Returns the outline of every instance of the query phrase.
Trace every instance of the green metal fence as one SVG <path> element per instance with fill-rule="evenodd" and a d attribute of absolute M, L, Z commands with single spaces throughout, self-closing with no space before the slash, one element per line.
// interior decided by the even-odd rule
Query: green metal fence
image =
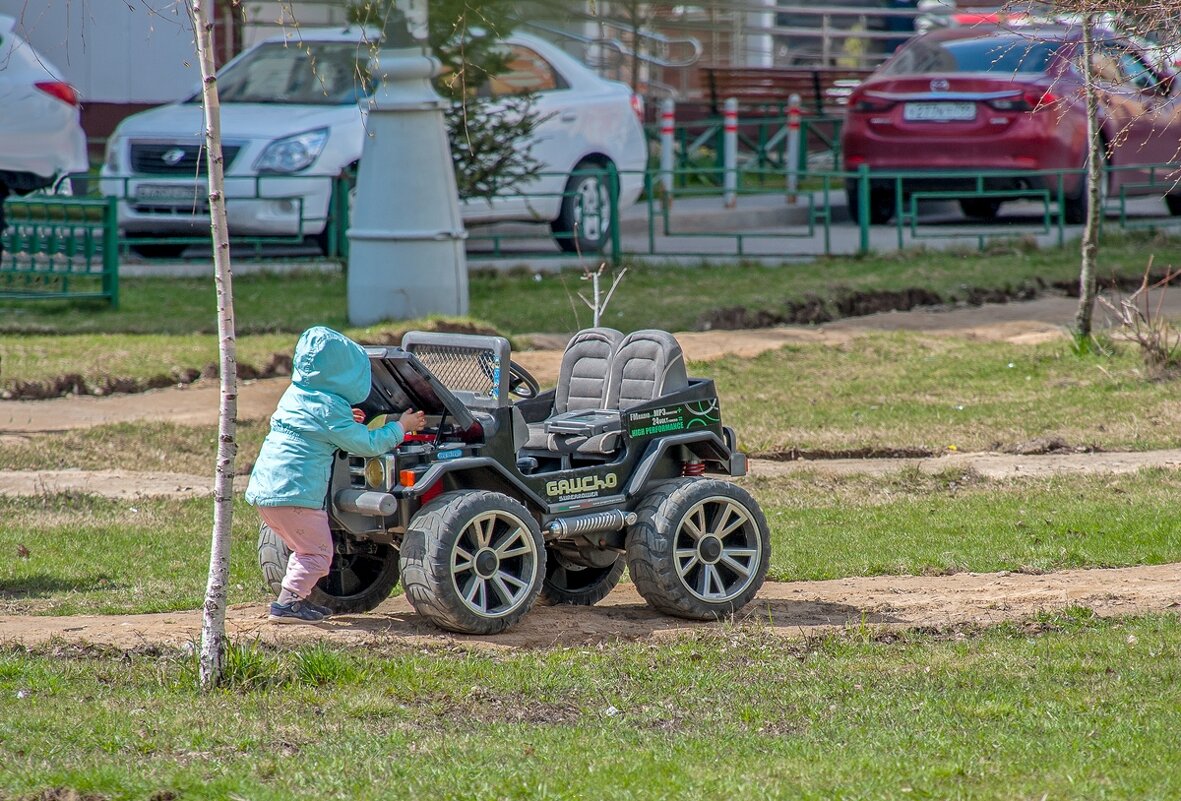
<path fill-rule="evenodd" d="M 949 241 L 974 244 L 982 250 L 991 239 L 1036 237 L 1042 244 L 1063 244 L 1070 228 L 1065 214 L 1066 188 L 1083 170 L 940 173 L 939 189 L 927 189 L 922 181 L 932 173 L 802 169 L 798 192 L 789 194 L 782 165 L 760 168 L 747 164 L 737 190 L 736 209 L 727 209 L 720 188 L 722 169 L 713 165 L 677 168 L 671 194 L 663 193 L 658 170 L 622 174 L 607 169 L 611 191 L 601 211 L 577 204 L 579 218 L 613 222 L 601 249 L 570 248 L 570 234 L 552 231 L 547 219 L 534 223 L 468 224 L 468 261 L 561 259 L 573 256 L 615 264 L 629 257 L 753 257 L 795 260 L 824 255 L 851 255 Z M 1169 228 L 1181 222 L 1181 190 L 1175 182 L 1179 164 L 1108 168 L 1110 174 L 1134 171 L 1127 184 L 1105 200 L 1105 226 Z M 346 261 L 352 176 L 335 176 L 326 229 L 316 234 L 317 246 L 306 237 L 234 237 L 235 258 L 245 260 L 321 258 L 320 247 L 331 257 Z M 122 239 L 119 246 L 202 244 L 186 253 L 189 258 L 209 258 L 209 234 L 180 237 Z M 1021 210 L 994 220 L 967 219 L 947 203 L 959 202 L 965 208 L 1004 202 Z M 871 186 L 888 191 L 893 220 L 887 225 L 874 225 L 865 202 Z M 619 202 L 619 183 L 644 182 L 639 204 L 623 208 Z M 1170 200 L 1155 207 L 1140 203 L 1133 214 L 1131 206 L 1141 192 Z M 522 192 L 523 198 L 549 201 L 568 192 Z M 946 214 L 931 217 L 929 201 L 943 201 Z M 6 237 L 21 237 L 34 229 L 14 227 Z M 951 191 L 943 187 L 947 178 L 960 179 L 960 188 Z M 574 193 L 569 193 L 571 202 L 582 204 Z"/>
<path fill-rule="evenodd" d="M 24 198 L 8 200 L 5 205 L 7 226 L 0 238 L 3 248 L 3 259 L 0 263 L 0 298 L 92 298 L 105 299 L 115 308 L 119 300 L 118 269 L 118 235 L 115 198 L 92 199 L 63 196 L 29 196 Z"/>

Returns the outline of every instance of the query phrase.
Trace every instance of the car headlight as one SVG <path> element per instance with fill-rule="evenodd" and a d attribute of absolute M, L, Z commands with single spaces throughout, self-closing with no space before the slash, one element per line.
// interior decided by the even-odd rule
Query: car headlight
<path fill-rule="evenodd" d="M 107 170 L 112 173 L 118 173 L 120 169 L 119 164 L 119 158 L 120 138 L 112 137 L 107 140 L 104 158 L 104 164 Z"/>
<path fill-rule="evenodd" d="M 397 474 L 394 456 L 387 455 L 367 459 L 364 470 L 366 484 L 373 489 L 389 491 L 392 487 Z"/>
<path fill-rule="evenodd" d="M 319 156 L 327 140 L 329 132 L 327 128 L 323 128 L 272 141 L 264 150 L 255 164 L 255 169 L 261 172 L 272 172 L 287 173 L 299 171 L 311 165 Z"/>

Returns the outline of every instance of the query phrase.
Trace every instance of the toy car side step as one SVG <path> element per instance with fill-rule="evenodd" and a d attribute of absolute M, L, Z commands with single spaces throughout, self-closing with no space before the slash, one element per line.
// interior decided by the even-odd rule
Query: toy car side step
<path fill-rule="evenodd" d="M 565 537 L 594 532 L 616 531 L 628 526 L 635 524 L 638 518 L 636 514 L 618 509 L 613 509 L 584 515 L 560 518 L 550 521 L 546 527 L 546 532 L 550 535 L 558 537 Z"/>

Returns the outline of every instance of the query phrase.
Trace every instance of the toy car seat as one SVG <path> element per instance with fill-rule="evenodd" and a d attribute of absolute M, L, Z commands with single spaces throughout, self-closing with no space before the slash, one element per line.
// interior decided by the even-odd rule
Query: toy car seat
<path fill-rule="evenodd" d="M 563 355 L 555 392 L 553 415 L 560 415 L 572 411 L 604 408 L 613 355 L 624 335 L 615 329 L 599 327 L 581 330 L 571 338 Z M 544 421 L 529 424 L 530 432 L 527 447 L 538 448 L 547 448 L 547 436 Z"/>
<path fill-rule="evenodd" d="M 663 330 L 645 329 L 633 333 L 624 338 L 616 351 L 607 385 L 605 408 L 621 409 L 653 400 L 663 395 L 682 390 L 689 387 L 683 352 L 675 337 Z"/>
<path fill-rule="evenodd" d="M 675 337 L 663 330 L 648 329 L 635 332 L 623 338 L 612 356 L 602 407 L 585 411 L 572 410 L 544 422 L 545 436 L 543 447 L 552 452 L 585 456 L 595 458 L 612 455 L 617 449 L 621 440 L 622 420 L 620 412 L 629 408 L 687 388 L 688 382 L 683 353 Z"/>

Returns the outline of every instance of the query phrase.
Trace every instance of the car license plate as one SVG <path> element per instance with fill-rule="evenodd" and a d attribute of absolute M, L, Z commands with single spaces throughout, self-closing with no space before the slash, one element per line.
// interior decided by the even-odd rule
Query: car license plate
<path fill-rule="evenodd" d="M 905 121 L 934 121 L 938 122 L 955 121 L 967 121 L 974 120 L 976 116 L 976 104 L 972 102 L 909 102 L 904 105 L 903 114 Z"/>
<path fill-rule="evenodd" d="M 141 184 L 136 189 L 136 201 L 142 203 L 153 203 L 165 205 L 185 206 L 204 205 L 206 201 L 206 189 L 197 185 L 181 184 Z"/>

